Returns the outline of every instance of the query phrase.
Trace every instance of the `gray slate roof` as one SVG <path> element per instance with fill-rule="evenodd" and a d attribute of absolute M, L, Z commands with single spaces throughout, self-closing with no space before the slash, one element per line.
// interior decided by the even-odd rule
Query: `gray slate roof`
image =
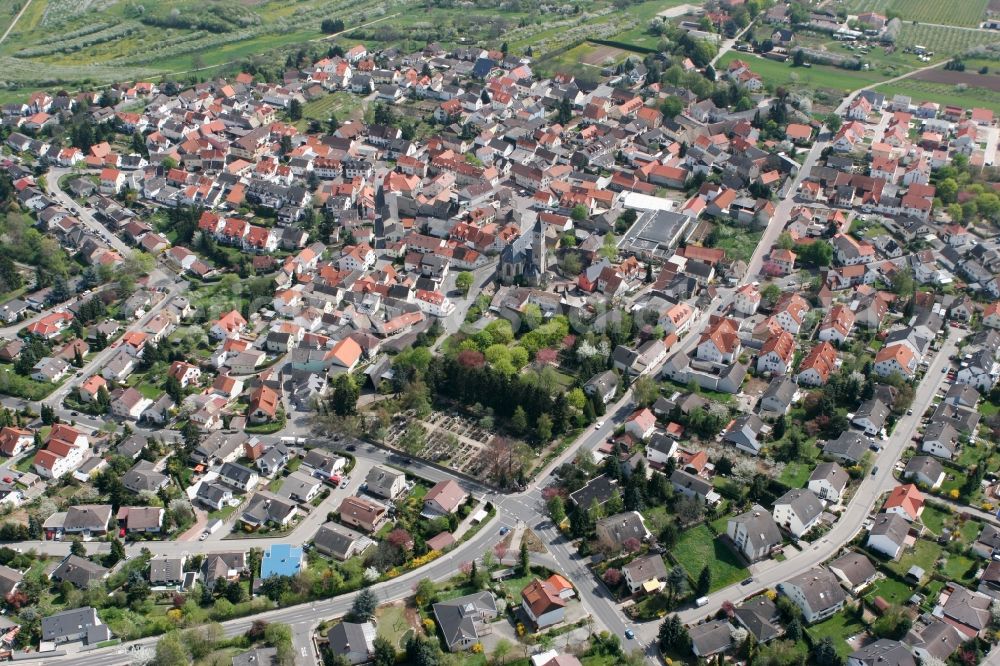
<path fill-rule="evenodd" d="M 433 608 L 435 617 L 447 643 L 450 646 L 465 639 L 474 640 L 478 638 L 477 619 L 483 611 L 496 614 L 497 610 L 495 599 L 491 592 L 478 592 L 447 601 L 434 604 Z"/>

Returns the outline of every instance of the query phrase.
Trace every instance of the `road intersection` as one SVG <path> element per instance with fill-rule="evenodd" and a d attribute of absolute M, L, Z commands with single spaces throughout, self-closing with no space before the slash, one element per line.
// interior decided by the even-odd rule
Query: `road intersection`
<path fill-rule="evenodd" d="M 462 563 L 479 557 L 497 542 L 499 527 L 529 526 L 541 537 L 563 573 L 575 583 L 583 607 L 594 619 L 594 625 L 622 637 L 630 627 L 636 639 L 624 642 L 626 650 L 640 649 L 654 662 L 658 657 L 655 643 L 658 623 L 631 624 L 601 582 L 592 575 L 567 538 L 548 521 L 542 491 L 553 469 L 572 460 L 582 451 L 595 451 L 608 434 L 631 414 L 633 407 L 631 390 L 609 407 L 603 428 L 588 427 L 572 445 L 544 468 L 524 492 L 503 494 L 431 465 L 414 461 L 405 469 L 432 482 L 452 477 L 482 500 L 492 501 L 498 512 L 494 522 L 444 556 L 419 569 L 372 587 L 383 602 L 407 598 L 419 579 L 443 580 L 453 576 Z M 682 621 L 690 624 L 718 611 L 725 601 L 736 602 L 823 563 L 853 539 L 882 495 L 894 486 L 893 467 L 908 444 L 944 375 L 941 371 L 954 351 L 959 332 L 956 328 L 934 358 L 915 394 L 912 414 L 901 418 L 879 457 L 877 472 L 864 478 L 832 529 L 819 541 L 781 563 L 768 562 L 757 566 L 751 585 L 734 585 L 709 594 L 706 606 L 681 610 Z M 354 592 L 319 601 L 280 609 L 223 623 L 227 636 L 242 633 L 256 620 L 288 623 L 292 627 L 294 647 L 304 662 L 314 663 L 311 634 L 320 620 L 341 615 L 349 609 Z M 757 278 L 766 255 L 784 228 L 796 203 L 795 193 L 828 144 L 828 137 L 815 142 L 787 189 L 750 260 L 742 284 Z M 128 556 L 136 556 L 143 545 L 156 554 L 171 555 L 213 552 L 231 548 L 266 547 L 272 543 L 302 544 L 311 539 L 321 519 L 306 520 L 291 535 L 276 539 L 232 539 L 204 542 L 149 542 L 127 546 Z M 45 664 L 71 660 L 80 666 L 130 663 L 129 646 L 153 647 L 157 639 L 149 638 L 131 644 L 98 649 L 75 655 L 45 657 Z M 400 464 L 397 457 L 376 447 L 362 444 L 357 455 L 359 465 Z M 737 286 L 721 287 L 703 314 L 722 312 L 732 303 Z M 67 554 L 70 545 L 57 542 L 33 542 L 19 545 L 53 555 Z M 688 353 L 698 340 L 693 332 L 676 344 L 671 353 Z M 56 406 L 77 382 L 72 380 L 45 401 Z M 487 271 L 476 273 L 476 287 L 488 281 Z M 457 315 L 447 321 L 449 333 L 461 324 Z M 96 368 L 107 359 L 98 356 L 87 366 Z M 841 110 L 861 91 L 854 91 L 843 100 Z M 170 296 L 184 289 L 175 283 Z M 361 476 L 355 474 L 352 489 Z"/>

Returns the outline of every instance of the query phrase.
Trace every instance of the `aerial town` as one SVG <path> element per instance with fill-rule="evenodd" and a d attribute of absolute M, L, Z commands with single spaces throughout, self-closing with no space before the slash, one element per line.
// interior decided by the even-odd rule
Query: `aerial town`
<path fill-rule="evenodd" d="M 0 658 L 32 665 L 519 665 L 969 666 L 1000 663 L 1000 7 L 997 0 L 791 0 L 583 2 L 455 35 L 455 4 L 400 5 L 399 13 L 356 14 L 326 0 L 287 2 L 172 1 L 148 10 L 134 3 L 22 0 L 0 14 L 0 64 L 11 70 L 0 97 Z M 166 64 L 173 59 L 147 41 L 156 30 L 205 50 L 156 76 L 99 79 L 150 61 L 120 56 L 145 48 Z M 34 86 L 19 67 L 49 62 L 60 82 Z M 95 78 L 72 79 L 60 57 L 93 58 Z M 449 17 L 438 42 L 420 12 Z M 280 4 L 288 11 L 282 31 L 267 33 Z M 268 49 L 235 50 L 280 35 Z M 291 17 L 313 22 L 296 38 Z"/>

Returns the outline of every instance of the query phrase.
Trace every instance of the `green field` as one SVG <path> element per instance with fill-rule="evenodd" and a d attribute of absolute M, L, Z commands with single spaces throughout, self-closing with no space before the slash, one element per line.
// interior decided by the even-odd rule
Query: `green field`
<path fill-rule="evenodd" d="M 683 532 L 672 552 L 673 557 L 687 572 L 693 580 L 697 580 L 703 567 L 708 565 L 712 573 L 712 590 L 720 589 L 736 583 L 745 577 L 748 571 L 731 551 L 721 540 L 716 538 L 706 525 L 702 524 L 695 528 Z"/>
<path fill-rule="evenodd" d="M 772 60 L 749 56 L 745 53 L 729 52 L 721 57 L 716 69 L 722 73 L 732 60 L 741 59 L 749 63 L 752 71 L 760 75 L 768 86 L 773 88 L 779 86 L 815 90 L 820 87 L 844 92 L 848 92 L 874 84 L 886 78 L 880 71 L 853 71 L 822 65 L 814 65 L 810 68 L 793 67 L 791 62 L 783 63 Z"/>
<path fill-rule="evenodd" d="M 350 0 L 299 0 L 293 4 L 282 0 L 167 0 L 143 4 L 117 0 L 94 2 L 78 0 L 34 0 L 0 48 L 0 61 L 7 86 L 0 99 L 23 98 L 31 88 L 72 85 L 83 86 L 188 72 L 193 69 L 207 70 L 253 56 L 261 56 L 274 49 L 303 43 L 323 37 L 319 25 L 324 18 L 340 17 L 349 28 L 391 16 L 396 12 L 421 11 L 415 0 L 383 0 L 368 4 Z M 0 9 L 0 25 L 7 26 L 11 18 Z"/>
<path fill-rule="evenodd" d="M 967 585 L 973 582 L 978 569 L 982 561 L 964 555 L 948 553 L 947 556 L 947 562 L 942 570 L 944 574 L 948 579 L 958 581 Z"/>
<path fill-rule="evenodd" d="M 737 259 L 749 262 L 764 232 L 755 231 L 718 224 L 713 233 L 716 239 L 714 247 L 725 250 L 728 259 Z"/>
<path fill-rule="evenodd" d="M 877 90 L 889 97 L 898 94 L 909 95 L 915 104 L 925 101 L 935 102 L 941 105 L 956 104 L 967 108 L 980 107 L 992 109 L 996 113 L 1000 113 L 1000 92 L 979 88 L 972 87 L 961 89 L 950 85 L 910 79 L 906 79 L 895 83 L 877 86 Z"/>
<path fill-rule="evenodd" d="M 613 51 L 614 55 L 608 57 L 612 62 L 605 62 L 605 58 L 597 55 L 604 52 L 613 53 L 607 49 L 609 48 L 586 42 L 570 49 L 553 54 L 538 61 L 535 69 L 540 72 L 566 72 L 581 76 L 598 74 L 603 67 L 621 63 L 629 55 L 628 51 L 617 49 Z"/>
<path fill-rule="evenodd" d="M 382 608 L 377 612 L 378 624 L 378 635 L 386 639 L 394 646 L 400 649 L 405 647 L 404 637 L 413 631 L 406 617 L 406 607 L 397 603 Z"/>
<path fill-rule="evenodd" d="M 656 48 L 661 38 L 649 32 L 648 25 L 651 19 L 664 10 L 688 3 L 688 0 L 655 0 L 631 6 L 627 10 L 629 14 L 637 19 L 638 25 L 632 29 L 613 35 L 612 40 L 646 48 Z"/>
<path fill-rule="evenodd" d="M 997 43 L 1000 39 L 995 31 L 973 30 L 937 25 L 916 24 L 904 23 L 896 46 L 905 48 L 915 45 L 921 45 L 935 53 L 935 60 L 943 56 L 961 53 L 973 48 Z"/>
<path fill-rule="evenodd" d="M 489 5 L 435 7 L 413 0 L 377 0 L 371 3 L 346 0 L 166 0 L 145 4 L 118 0 L 34 0 L 0 49 L 0 65 L 4 72 L 0 103 L 23 99 L 33 90 L 58 86 L 72 89 L 135 79 L 157 79 L 165 75 L 200 73 L 210 76 L 245 59 L 256 58 L 265 67 L 285 58 L 281 50 L 321 40 L 320 23 L 333 16 L 345 22 L 345 32 L 334 40 L 344 48 L 360 42 L 376 49 L 392 45 L 405 50 L 415 50 L 434 40 L 447 48 L 474 43 L 495 48 L 506 42 L 515 54 L 531 47 L 537 60 L 552 55 L 554 64 L 580 66 L 588 51 L 599 47 L 587 45 L 587 39 L 611 39 L 644 49 L 655 48 L 660 39 L 648 31 L 649 21 L 660 11 L 682 4 L 687 0 L 649 0 L 620 9 L 610 0 L 597 0 L 568 15 L 554 8 L 499 8 Z M 12 20 L 13 13 L 0 9 L 0 31 Z M 624 58 L 623 54 L 613 54 L 616 62 Z"/>
<path fill-rule="evenodd" d="M 956 2 L 941 2 L 937 0 L 849 0 L 845 3 L 849 13 L 878 12 L 884 14 L 898 15 L 902 20 L 953 25 L 976 26 L 983 20 L 989 0 L 960 0 Z"/>

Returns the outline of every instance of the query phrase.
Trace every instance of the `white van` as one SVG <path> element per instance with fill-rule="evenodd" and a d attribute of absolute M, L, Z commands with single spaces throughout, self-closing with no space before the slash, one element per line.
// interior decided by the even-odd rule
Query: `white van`
<path fill-rule="evenodd" d="M 696 599 L 696 607 L 703 607 L 709 603 L 709 597 L 703 596 Z"/>

